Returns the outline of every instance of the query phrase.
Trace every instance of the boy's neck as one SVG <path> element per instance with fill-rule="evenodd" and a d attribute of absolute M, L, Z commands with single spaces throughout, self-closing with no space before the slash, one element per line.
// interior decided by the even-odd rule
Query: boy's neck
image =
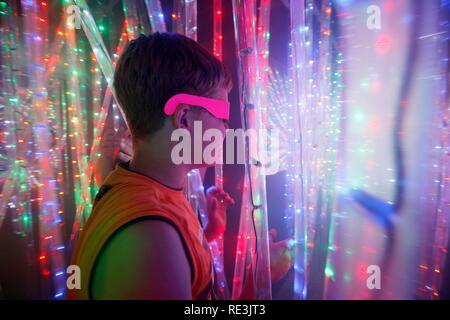
<path fill-rule="evenodd" d="M 165 145 L 160 138 L 156 137 L 152 139 L 141 140 L 134 145 L 133 156 L 129 166 L 131 170 L 145 175 L 169 187 L 176 189 L 184 189 L 186 174 L 191 169 L 184 165 L 175 165 L 171 159 L 171 149 L 170 145 Z"/>

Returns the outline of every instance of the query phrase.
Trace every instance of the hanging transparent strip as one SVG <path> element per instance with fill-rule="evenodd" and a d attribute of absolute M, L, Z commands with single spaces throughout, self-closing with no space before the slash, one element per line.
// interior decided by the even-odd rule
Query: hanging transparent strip
<path fill-rule="evenodd" d="M 269 50 L 270 28 L 270 20 L 271 0 L 261 0 L 258 12 L 257 35 L 258 67 L 260 71 L 261 93 L 260 97 L 261 101 L 261 113 L 262 125 L 267 129 L 267 111 L 268 103 L 266 89 L 268 87 L 269 67 Z"/>
<path fill-rule="evenodd" d="M 112 84 L 114 71 L 111 60 L 100 33 L 96 24 L 90 12 L 85 0 L 73 0 L 74 4 L 80 8 L 74 12 L 80 20 L 83 29 L 95 55 L 101 69 L 104 75 L 109 86 L 112 87 Z"/>
<path fill-rule="evenodd" d="M 2 54 L 1 59 L 5 62 L 5 66 L 1 74 L 2 78 L 2 91 L 5 97 L 9 97 L 7 101 L 3 101 L 3 119 L 4 140 L 5 152 L 4 167 L 0 174 L 3 185 L 1 189 L 0 204 L 0 229 L 1 229 L 7 208 L 7 204 L 14 192 L 14 187 L 16 183 L 18 167 L 18 162 L 16 154 L 16 134 L 14 129 L 15 119 L 14 111 L 18 109 L 20 105 L 20 97 L 18 93 L 18 89 L 17 74 L 20 70 L 17 66 L 18 61 L 16 56 L 17 50 L 17 46 L 14 33 L 10 28 L 0 28 L 1 39 L 5 49 L 0 51 Z M 12 25 L 11 15 L 7 15 L 8 25 Z"/>
<path fill-rule="evenodd" d="M 22 7 L 24 15 L 25 45 L 28 62 L 28 73 L 30 80 L 28 89 L 31 93 L 31 104 L 33 112 L 30 116 L 32 124 L 32 130 L 28 139 L 34 139 L 35 147 L 34 157 L 37 161 L 37 167 L 32 176 L 37 192 L 37 202 L 39 213 L 39 232 L 41 274 L 51 278 L 53 289 L 56 293 L 55 298 L 61 298 L 65 289 L 65 278 L 58 275 L 65 268 L 64 251 L 55 249 L 62 245 L 61 232 L 61 220 L 58 207 L 55 173 L 51 164 L 51 155 L 53 151 L 50 147 L 52 138 L 48 122 L 47 93 L 45 78 L 45 71 L 43 66 L 46 49 L 46 41 L 48 30 L 47 24 L 36 23 L 37 17 L 45 21 L 48 17 L 45 12 L 41 12 L 37 3 L 26 2 L 22 1 Z"/>
<path fill-rule="evenodd" d="M 160 0 L 145 0 L 145 4 L 147 9 L 148 14 L 152 30 L 152 32 L 166 32 L 166 28 L 163 11 L 162 10 Z"/>
<path fill-rule="evenodd" d="M 305 18 L 305 0 L 290 0 L 290 7 L 291 29 L 292 53 L 292 67 L 294 87 L 294 106 L 292 124 L 294 130 L 293 134 L 294 142 L 293 148 L 291 152 L 291 165 L 289 165 L 288 175 L 290 186 L 291 201 L 287 207 L 287 215 L 291 224 L 291 233 L 294 237 L 294 299 L 306 299 L 307 295 L 307 233 L 305 212 L 303 206 L 304 202 L 302 174 L 302 146 L 300 110 L 306 103 L 306 85 L 307 81 L 306 72 L 307 68 L 306 51 L 306 34 L 308 31 Z"/>
<path fill-rule="evenodd" d="M 100 109 L 93 112 L 95 116 L 93 125 L 94 131 L 94 137 L 89 151 L 88 160 L 88 166 L 86 174 L 90 182 L 93 178 L 94 160 L 98 157 L 100 157 L 99 146 L 103 132 L 103 128 L 111 105 L 115 100 L 113 98 L 113 92 L 110 86 L 108 86 L 105 91 L 103 99 L 100 105 Z M 71 233 L 71 241 L 76 240 L 78 232 L 84 225 L 85 221 L 88 217 L 92 208 L 92 202 L 81 202 L 77 205 L 77 209 Z M 121 53 L 124 49 L 127 43 L 128 32 L 124 32 L 127 30 L 127 23 L 125 22 L 123 27 L 118 46 L 114 55 L 113 66 L 114 67 Z M 121 112 L 120 116 L 122 116 Z"/>
<path fill-rule="evenodd" d="M 223 234 L 220 234 L 217 239 L 210 244 L 211 250 L 213 254 L 214 264 L 216 272 L 215 286 L 215 290 L 218 300 L 226 300 L 230 299 L 229 287 L 227 281 L 224 270 L 224 241 Z M 213 7 L 213 55 L 221 61 L 223 57 L 222 46 L 223 37 L 222 32 L 222 0 L 214 0 Z M 223 189 L 224 185 L 223 165 L 219 163 L 214 166 L 215 180 L 215 186 L 219 189 Z M 223 160 L 223 151 L 221 148 L 218 158 L 219 159 Z"/>
<path fill-rule="evenodd" d="M 184 0 L 184 4 L 185 8 L 184 10 L 185 16 L 184 15 L 185 25 L 185 35 L 192 39 L 196 41 L 197 39 L 197 0 Z"/>
<path fill-rule="evenodd" d="M 124 11 L 125 18 L 127 25 L 127 31 L 129 35 L 130 39 L 135 39 L 139 37 L 142 32 L 142 28 L 140 24 L 137 8 L 137 5 L 135 0 L 122 0 L 123 6 L 123 13 Z"/>

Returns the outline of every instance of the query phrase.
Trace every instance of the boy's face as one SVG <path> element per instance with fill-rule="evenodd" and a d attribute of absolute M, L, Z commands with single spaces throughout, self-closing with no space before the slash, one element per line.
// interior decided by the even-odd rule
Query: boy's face
<path fill-rule="evenodd" d="M 228 121 L 221 119 L 217 118 L 210 113 L 206 109 L 202 109 L 199 113 L 199 121 L 202 121 L 203 132 L 209 129 L 217 129 L 221 131 L 223 137 L 225 137 L 225 133 L 229 126 Z M 214 91 L 210 96 L 210 98 L 224 101 L 228 101 L 228 89 L 219 88 Z"/>
<path fill-rule="evenodd" d="M 210 129 L 218 129 L 221 133 L 222 140 L 219 142 L 222 147 L 223 141 L 225 137 L 226 131 L 229 127 L 229 124 L 227 120 L 220 119 L 215 117 L 211 113 L 204 109 L 200 109 L 200 112 L 198 112 L 198 117 L 197 121 L 201 121 L 202 125 L 202 137 L 205 137 L 205 132 Z M 208 97 L 215 99 L 224 101 L 228 101 L 228 89 L 217 89 Z M 212 142 L 208 141 L 203 141 L 202 149 L 204 149 Z M 201 166 L 209 166 L 205 164 Z"/>

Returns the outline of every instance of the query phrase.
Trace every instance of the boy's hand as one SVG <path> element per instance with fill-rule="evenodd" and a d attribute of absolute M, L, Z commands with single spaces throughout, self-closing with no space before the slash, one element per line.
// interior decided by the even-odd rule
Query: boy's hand
<path fill-rule="evenodd" d="M 208 189 L 206 193 L 207 197 L 207 204 L 208 224 L 205 229 L 205 233 L 206 237 L 209 242 L 214 240 L 220 235 L 224 233 L 226 226 L 226 210 L 229 205 L 234 204 L 234 200 L 222 189 L 217 189 L 214 185 Z"/>
<path fill-rule="evenodd" d="M 126 128 L 121 129 L 116 133 L 111 125 L 110 127 L 105 127 L 99 146 L 99 148 L 101 155 L 99 158 L 94 158 L 94 174 L 95 180 L 98 185 L 102 184 L 108 175 L 114 168 L 116 161 L 125 162 L 131 160 L 132 154 L 132 143 L 130 134 Z"/>
<path fill-rule="evenodd" d="M 287 273 L 293 264 L 293 255 L 294 257 L 293 247 L 290 245 L 291 239 L 287 239 L 279 242 L 273 242 L 278 232 L 274 229 L 269 230 L 269 242 L 270 258 L 271 274 L 272 282 L 275 283 L 283 278 Z"/>
<path fill-rule="evenodd" d="M 102 140 L 100 142 L 99 149 L 101 153 L 102 157 L 103 157 L 110 160 L 114 162 L 119 152 L 120 146 L 120 142 L 121 138 L 117 135 L 112 127 L 107 127 L 104 131 L 102 136 Z"/>
<path fill-rule="evenodd" d="M 133 153 L 132 148 L 131 136 L 126 128 L 122 128 L 116 133 L 113 128 L 105 128 L 100 145 L 100 151 L 103 157 L 110 160 L 114 163 L 117 159 L 123 162 L 130 161 Z"/>

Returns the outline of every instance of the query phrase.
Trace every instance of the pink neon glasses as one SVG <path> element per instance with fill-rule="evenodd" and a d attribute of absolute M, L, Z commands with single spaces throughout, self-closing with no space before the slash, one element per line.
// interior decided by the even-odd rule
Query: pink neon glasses
<path fill-rule="evenodd" d="M 166 115 L 173 115 L 180 104 L 184 104 L 201 107 L 205 109 L 217 118 L 229 121 L 229 112 L 230 106 L 228 101 L 219 100 L 210 98 L 187 94 L 176 94 L 169 99 L 166 103 L 164 107 L 164 111 Z"/>

